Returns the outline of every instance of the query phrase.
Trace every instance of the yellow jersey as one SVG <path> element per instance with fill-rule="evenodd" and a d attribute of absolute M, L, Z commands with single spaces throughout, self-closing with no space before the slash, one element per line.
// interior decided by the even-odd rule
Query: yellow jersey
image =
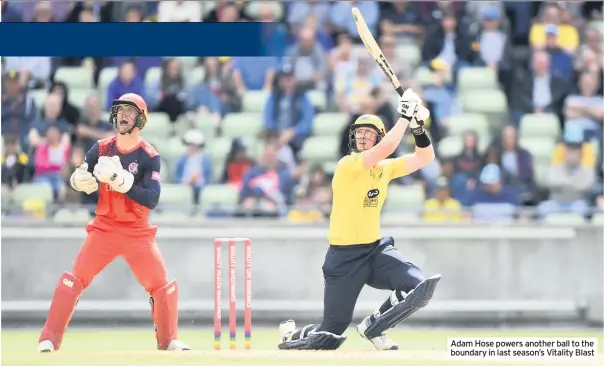
<path fill-rule="evenodd" d="M 385 159 L 373 168 L 365 169 L 363 162 L 362 153 L 351 153 L 340 160 L 335 169 L 332 184 L 333 198 L 328 237 L 329 243 L 333 245 L 352 245 L 373 243 L 381 237 L 380 230 L 380 214 L 387 195 L 388 184 L 391 180 L 406 175 L 402 159 Z"/>

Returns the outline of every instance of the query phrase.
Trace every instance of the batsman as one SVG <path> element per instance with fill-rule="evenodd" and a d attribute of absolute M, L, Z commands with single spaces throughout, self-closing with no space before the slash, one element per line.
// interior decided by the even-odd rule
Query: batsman
<path fill-rule="evenodd" d="M 151 313 L 154 324 L 158 350 L 189 350 L 188 346 L 178 340 L 178 287 L 174 280 L 168 281 L 166 266 L 155 239 L 157 228 L 148 222 L 150 211 L 157 206 L 160 195 L 160 157 L 158 152 L 139 135 L 148 120 L 148 108 L 143 98 L 135 94 L 126 94 L 113 102 L 110 113 L 110 122 L 117 131 L 116 136 L 98 141 L 87 153 L 83 162 L 70 176 L 70 184 L 74 190 L 90 194 L 98 190 L 99 198 L 95 218 L 86 226 L 87 236 L 76 257 L 71 272 L 65 272 L 59 279 L 44 327 L 40 336 L 38 350 L 44 353 L 59 350 L 66 330 L 81 294 L 90 285 L 93 278 L 118 256 L 122 256 L 128 264 L 138 281 L 150 295 Z"/>
<path fill-rule="evenodd" d="M 440 274 L 426 279 L 419 268 L 402 256 L 394 246 L 393 237 L 380 237 L 380 213 L 387 196 L 388 185 L 391 180 L 410 174 L 430 163 L 435 157 L 434 149 L 423 127 L 430 114 L 417 94 L 408 88 L 401 96 L 397 108 L 400 118 L 387 134 L 383 122 L 376 115 L 364 115 L 359 117 L 350 128 L 349 140 L 350 154 L 342 158 L 337 164 L 332 182 L 333 202 L 328 234 L 329 246 L 322 269 L 324 277 L 324 310 L 322 322 L 296 329 L 294 320 L 283 321 L 279 326 L 281 341 L 278 347 L 283 350 L 335 350 L 347 339 L 343 334 L 351 322 L 355 305 L 362 288 L 366 285 L 379 289 L 393 291 L 384 303 L 357 326 L 357 331 L 362 337 L 371 341 L 377 350 L 397 350 L 398 346 L 387 337 L 387 331 L 405 320 L 429 302 L 440 279 Z M 415 139 L 415 152 L 395 159 L 387 159 L 399 145 L 408 126 Z"/>

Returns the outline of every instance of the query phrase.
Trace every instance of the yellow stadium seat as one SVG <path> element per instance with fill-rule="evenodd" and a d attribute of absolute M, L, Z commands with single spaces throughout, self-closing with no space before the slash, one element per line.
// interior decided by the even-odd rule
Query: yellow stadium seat
<path fill-rule="evenodd" d="M 525 114 L 520 121 L 520 128 L 519 135 L 523 137 L 533 137 L 550 138 L 556 141 L 560 136 L 561 132 L 559 118 L 554 114 Z"/>
<path fill-rule="evenodd" d="M 337 138 L 330 136 L 312 136 L 305 141 L 301 152 L 302 159 L 310 163 L 321 163 L 325 161 L 330 161 L 339 160 L 339 141 Z"/>
<path fill-rule="evenodd" d="M 90 70 L 89 70 L 84 67 L 59 67 L 56 72 L 53 80 L 63 82 L 71 89 L 75 88 L 88 89 L 94 88 L 93 81 L 93 76 Z"/>
<path fill-rule="evenodd" d="M 258 136 L 263 129 L 263 125 L 262 114 L 249 112 L 250 113 L 233 113 L 226 115 L 222 123 L 222 131 L 224 136 L 234 138 L 234 137 L 249 136 Z"/>
<path fill-rule="evenodd" d="M 495 90 L 499 88 L 498 79 L 496 71 L 488 67 L 467 67 L 459 70 L 458 79 L 458 92 L 481 90 Z"/>
<path fill-rule="evenodd" d="M 349 116 L 344 113 L 320 113 L 316 115 L 313 124 L 313 134 L 317 136 L 340 136 L 344 127 L 345 129 L 349 122 Z"/>

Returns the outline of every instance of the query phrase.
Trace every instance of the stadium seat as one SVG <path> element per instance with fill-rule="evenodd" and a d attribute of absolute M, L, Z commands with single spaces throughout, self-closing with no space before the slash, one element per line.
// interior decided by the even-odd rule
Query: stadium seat
<path fill-rule="evenodd" d="M 410 63 L 413 67 L 417 65 L 421 59 L 421 52 L 420 48 L 416 45 L 412 44 L 401 44 L 396 47 L 395 51 L 400 60 Z"/>
<path fill-rule="evenodd" d="M 3 209 L 5 209 L 9 207 L 12 203 L 12 192 L 8 187 L 8 185 L 2 184 L 1 187 L 1 204 Z"/>
<path fill-rule="evenodd" d="M 182 140 L 177 137 L 172 137 L 174 138 L 169 138 L 150 140 L 152 144 L 156 147 L 162 158 L 166 160 L 167 164 L 172 168 L 174 168 L 177 161 L 180 157 L 186 153 L 186 148 L 183 144 Z"/>
<path fill-rule="evenodd" d="M 159 202 L 161 207 L 178 206 L 191 206 L 193 203 L 193 195 L 192 190 L 189 186 L 185 185 L 177 184 L 162 184 L 160 198 Z"/>
<path fill-rule="evenodd" d="M 459 70 L 458 79 L 458 85 L 457 87 L 459 92 L 483 90 L 495 90 L 499 89 L 497 73 L 492 69 L 488 67 L 466 67 Z"/>
<path fill-rule="evenodd" d="M 268 93 L 264 91 L 259 91 L 249 90 L 244 94 L 243 101 L 243 112 L 250 112 L 259 113 L 263 111 L 266 101 L 268 98 Z"/>
<path fill-rule="evenodd" d="M 201 197 L 201 205 L 204 212 L 212 209 L 223 209 L 229 211 L 235 209 L 239 199 L 239 190 L 233 186 L 225 184 L 211 184 L 213 185 L 208 185 L 202 190 Z"/>
<path fill-rule="evenodd" d="M 45 90 L 32 90 L 28 92 L 28 95 L 33 99 L 35 104 L 38 109 L 43 108 L 44 105 L 48 95 L 48 92 Z"/>
<path fill-rule="evenodd" d="M 263 129 L 263 122 L 261 113 L 253 113 L 233 113 L 226 115 L 222 123 L 222 131 L 224 136 L 234 138 L 234 137 L 249 136 L 253 136 L 255 137 L 259 135 Z"/>
<path fill-rule="evenodd" d="M 217 1 L 201 1 L 202 17 L 204 17 L 208 15 L 211 11 L 215 9 Z"/>
<path fill-rule="evenodd" d="M 192 221 L 192 217 L 187 213 L 182 211 L 174 210 L 159 212 L 152 212 L 150 219 L 150 223 L 157 225 L 165 225 L 186 223 Z"/>
<path fill-rule="evenodd" d="M 580 225 L 585 223 L 586 221 L 584 217 L 578 214 L 570 213 L 551 213 L 544 218 L 544 222 L 548 224 L 555 225 Z"/>
<path fill-rule="evenodd" d="M 437 145 L 437 150 L 439 158 L 452 158 L 460 154 L 463 148 L 463 139 L 459 136 L 447 136 L 442 138 Z"/>
<path fill-rule="evenodd" d="M 519 135 L 523 137 L 533 137 L 550 138 L 556 140 L 559 138 L 561 132 L 559 118 L 554 114 L 525 114 L 520 121 L 520 126 Z"/>
<path fill-rule="evenodd" d="M 208 141 L 206 150 L 208 154 L 212 159 L 213 173 L 213 181 L 215 182 L 219 181 L 222 177 L 224 172 L 224 167 L 227 156 L 231 148 L 232 143 L 232 139 L 227 137 L 220 137 Z"/>
<path fill-rule="evenodd" d="M 604 213 L 597 213 L 592 216 L 591 223 L 595 225 L 604 226 Z"/>
<path fill-rule="evenodd" d="M 68 224 L 77 223 L 85 223 L 91 220 L 90 214 L 88 210 L 83 208 L 76 209 L 66 208 L 61 208 L 54 214 L 52 218 L 55 223 L 70 223 Z"/>
<path fill-rule="evenodd" d="M 162 74 L 162 68 L 160 67 L 153 67 L 148 69 L 145 75 L 145 85 L 147 88 L 160 83 Z"/>
<path fill-rule="evenodd" d="M 349 115 L 342 113 L 320 113 L 316 115 L 313 124 L 313 134 L 317 136 L 340 136 L 343 128 L 347 127 L 349 120 Z"/>
<path fill-rule="evenodd" d="M 338 163 L 338 161 L 330 161 L 326 162 L 323 162 L 322 165 L 321 164 L 323 170 L 329 175 L 333 175 L 333 174 Z"/>
<path fill-rule="evenodd" d="M 321 111 L 325 111 L 327 108 L 327 98 L 325 92 L 326 91 L 318 90 L 312 90 L 307 93 L 307 94 L 313 106 L 320 110 Z"/>
<path fill-rule="evenodd" d="M 449 135 L 455 136 L 459 136 L 463 135 L 466 131 L 473 130 L 480 136 L 488 137 L 489 133 L 489 128 L 488 121 L 485 115 L 476 113 L 471 114 L 467 113 L 467 114 L 456 115 L 449 118 L 447 125 Z"/>
<path fill-rule="evenodd" d="M 93 77 L 92 72 L 84 67 L 59 67 L 56 71 L 54 78 L 55 81 L 59 81 L 65 83 L 71 89 L 77 88 L 88 89 L 94 88 L 93 81 Z"/>
<path fill-rule="evenodd" d="M 245 11 L 248 16 L 253 19 L 257 19 L 259 15 L 260 9 L 264 4 L 271 7 L 272 9 L 275 21 L 280 21 L 284 14 L 284 6 L 280 2 L 266 1 L 254 1 L 247 6 Z"/>
<path fill-rule="evenodd" d="M 300 155 L 302 159 L 310 163 L 321 163 L 325 161 L 333 161 L 339 159 L 339 141 L 337 138 L 330 136 L 312 136 L 305 141 Z"/>
<path fill-rule="evenodd" d="M 74 88 L 69 91 L 69 99 L 74 106 L 78 108 L 83 109 L 89 96 L 94 95 L 99 96 L 96 89 L 86 89 Z"/>
<path fill-rule="evenodd" d="M 518 144 L 527 150 L 532 154 L 535 161 L 549 164 L 553 152 L 555 148 L 555 140 L 549 138 L 527 137 L 521 137 Z"/>
<path fill-rule="evenodd" d="M 31 199 L 37 199 L 42 201 L 47 204 L 53 202 L 53 194 L 52 189 L 50 185 L 46 183 L 22 183 L 15 188 L 12 195 L 14 203 L 20 206 L 24 201 Z"/>
<path fill-rule="evenodd" d="M 419 84 L 424 86 L 427 85 L 431 85 L 435 83 L 436 79 L 436 73 L 432 71 L 427 67 L 419 67 L 415 73 L 415 78 Z M 452 76 L 451 72 L 448 72 L 445 78 L 446 83 L 452 81 Z"/>
<path fill-rule="evenodd" d="M 485 114 L 489 123 L 489 127 L 490 131 L 495 132 L 500 131 L 502 126 L 510 121 L 508 113 L 507 99 L 504 93 L 500 90 L 475 90 L 458 93 L 459 95 L 464 113 L 480 113 Z"/>
<path fill-rule="evenodd" d="M 108 85 L 118 76 L 118 67 L 106 67 L 101 70 L 99 77 L 98 86 L 99 93 L 100 92 L 101 104 L 103 111 L 105 108 L 107 94 L 106 96 Z"/>
<path fill-rule="evenodd" d="M 408 212 L 390 211 L 384 211 L 381 216 L 381 223 L 384 225 L 392 225 L 405 224 L 418 223 L 421 219 L 419 213 Z"/>
<path fill-rule="evenodd" d="M 205 73 L 205 69 L 202 67 L 194 67 L 187 78 L 187 85 L 190 86 L 196 86 L 202 83 L 204 79 Z"/>
<path fill-rule="evenodd" d="M 170 134 L 172 127 L 171 123 L 167 114 L 162 112 L 152 112 L 148 114 L 148 121 L 144 128 L 142 129 L 141 134 L 145 139 L 149 139 L 151 141 L 156 141 L 159 139 L 165 139 Z"/>
<path fill-rule="evenodd" d="M 540 187 L 548 187 L 549 185 L 549 174 L 550 164 L 546 162 L 545 163 L 541 162 L 536 162 L 534 165 L 534 176 L 536 184 Z"/>
<path fill-rule="evenodd" d="M 412 211 L 416 211 L 422 208 L 424 203 L 425 197 L 424 188 L 419 185 L 414 185 L 404 186 L 391 184 L 388 188 L 388 195 L 387 204 L 389 208 L 395 208 L 398 210 L 404 210 L 408 213 Z"/>
<path fill-rule="evenodd" d="M 167 183 L 172 181 L 172 173 L 171 169 L 172 169 L 171 165 L 167 162 L 165 158 L 161 157 L 160 160 L 160 176 L 161 182 Z"/>

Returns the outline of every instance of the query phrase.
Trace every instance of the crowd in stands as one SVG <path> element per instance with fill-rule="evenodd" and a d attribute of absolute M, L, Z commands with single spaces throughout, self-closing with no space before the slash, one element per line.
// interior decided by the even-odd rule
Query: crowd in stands
<path fill-rule="evenodd" d="M 280 22 L 273 35 L 276 43 L 287 51 L 281 57 L 131 57 L 2 57 L 2 165 L 3 215 L 17 215 L 4 200 L 13 193 L 13 203 L 26 204 L 28 195 L 40 197 L 39 190 L 24 190 L 28 183 L 46 184 L 56 205 L 93 204 L 97 198 L 68 190 L 67 178 L 95 141 L 115 134 L 107 118 L 110 102 L 128 91 L 144 96 L 152 113 L 142 135 L 158 148 L 163 159 L 162 176 L 166 206 L 184 201 L 208 216 L 241 215 L 288 217 L 293 220 L 316 220 L 329 216 L 331 197 L 330 178 L 337 160 L 348 152 L 348 127 L 360 114 L 379 114 L 388 130 L 397 119 L 394 104 L 398 95 L 360 42 L 350 8 L 357 5 L 404 87 L 411 87 L 422 96 L 433 115 L 427 126 L 438 155 L 432 165 L 392 183 L 385 211 L 392 217 L 408 215 L 431 221 L 490 221 L 539 220 L 568 212 L 581 219 L 589 219 L 604 209 L 602 142 L 604 107 L 602 78 L 604 65 L 602 2 L 573 1 L 389 2 L 333 2 L 310 0 L 304 2 L 222 1 L 149 1 L 141 2 L 77 1 L 1 2 L 2 21 L 65 22 Z M 393 157 L 414 151 L 413 138 L 404 141 Z"/>

